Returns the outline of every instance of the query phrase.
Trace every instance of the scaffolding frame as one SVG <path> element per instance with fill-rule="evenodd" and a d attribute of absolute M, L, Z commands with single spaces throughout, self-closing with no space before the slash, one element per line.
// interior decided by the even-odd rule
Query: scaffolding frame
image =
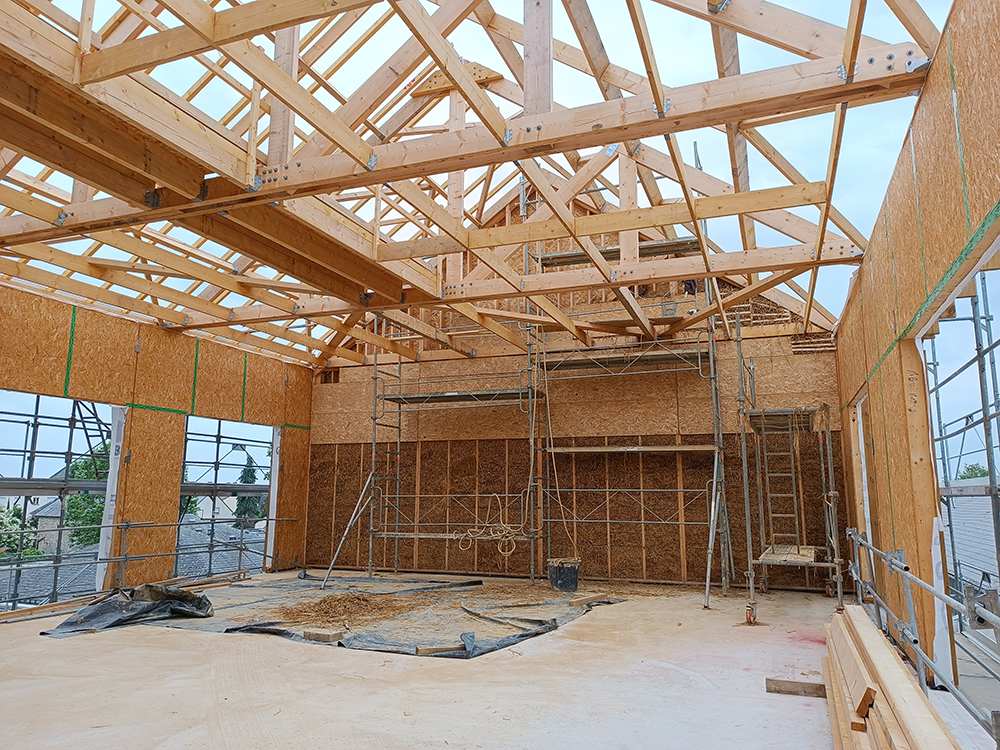
<path fill-rule="evenodd" d="M 212 518 L 186 522 L 180 515 L 176 523 L 152 523 L 128 521 L 71 526 L 66 518 L 67 500 L 75 495 L 105 498 L 108 488 L 108 470 L 101 461 L 108 458 L 102 449 L 111 439 L 112 425 L 101 414 L 99 403 L 33 394 L 33 406 L 30 411 L 0 410 L 0 425 L 4 426 L 0 455 L 19 463 L 21 476 L 0 478 L 0 495 L 17 498 L 21 514 L 20 529 L 2 532 L 5 536 L 18 538 L 12 549 L 0 554 L 0 579 L 5 579 L 6 595 L 0 593 L 0 611 L 50 603 L 98 591 L 94 575 L 84 576 L 91 567 L 117 563 L 116 585 L 122 585 L 130 562 L 163 557 L 173 558 L 176 576 L 181 558 L 208 554 L 209 574 L 243 571 L 245 557 L 249 568 L 260 569 L 270 556 L 243 539 L 227 540 L 216 538 L 215 527 L 220 524 L 237 523 L 244 519 L 216 513 L 216 501 L 225 496 L 268 495 L 270 485 L 220 482 L 220 468 L 241 468 L 243 464 L 227 464 L 217 451 L 214 462 L 187 461 L 187 442 L 204 438 L 221 446 L 222 439 L 263 446 L 267 441 L 223 436 L 221 421 L 212 435 L 185 430 L 185 466 L 206 466 L 213 475 L 213 482 L 182 481 L 178 508 L 183 510 L 185 497 L 210 497 L 213 504 Z M 129 530 L 163 528 L 178 530 L 182 526 L 209 526 L 209 543 L 205 545 L 183 545 L 176 543 L 173 551 L 153 554 L 130 554 L 128 546 Z M 119 529 L 121 543 L 118 551 L 101 557 L 100 551 L 73 549 L 69 535 L 82 531 L 98 531 Z M 29 523 L 28 505 L 39 496 L 59 500 L 59 517 L 55 526 L 39 530 Z M 236 567 L 215 570 L 215 551 L 235 551 Z M 52 575 L 44 590 L 25 591 L 26 575 Z M 94 478 L 73 478 L 72 468 L 89 459 L 94 463 Z M 55 537 L 55 550 L 40 555 L 34 548 L 45 534 Z M 44 400 L 54 399 L 66 408 L 47 407 Z M 285 522 L 297 519 L 269 517 L 257 521 Z M 13 436 L 22 429 L 24 438 L 15 447 Z"/>
<path fill-rule="evenodd" d="M 399 569 L 399 540 L 404 539 L 439 539 L 464 541 L 496 541 L 501 551 L 520 541 L 529 543 L 529 577 L 534 583 L 543 541 L 547 559 L 551 557 L 552 524 L 565 520 L 554 515 L 555 506 L 565 511 L 553 473 L 554 455 L 562 451 L 553 444 L 548 386 L 550 382 L 695 370 L 710 386 L 713 420 L 713 444 L 704 446 L 613 446 L 608 453 L 624 447 L 631 452 L 671 451 L 705 451 L 713 453 L 713 474 L 705 489 L 647 488 L 617 488 L 616 496 L 634 500 L 642 518 L 627 523 L 704 526 L 709 528 L 705 585 L 705 608 L 708 604 L 717 538 L 721 549 L 721 579 L 724 593 L 728 592 L 735 568 L 725 493 L 721 408 L 713 317 L 706 328 L 689 338 L 619 344 L 548 352 L 544 328 L 530 324 L 519 327 L 527 337 L 527 365 L 515 371 L 405 381 L 401 357 L 395 356 L 388 363 L 375 352 L 372 365 L 372 466 L 324 578 L 324 588 L 351 531 L 367 511 L 369 521 L 367 574 L 375 574 L 375 539 L 393 540 L 393 572 Z M 406 413 L 517 404 L 527 419 L 530 461 L 527 485 L 516 492 L 482 495 L 463 493 L 401 495 L 402 428 Z M 679 520 L 680 511 L 663 515 L 652 508 L 651 498 L 685 492 L 685 509 L 700 501 L 706 502 L 706 521 Z M 456 524 L 426 520 L 429 513 L 452 501 L 473 518 L 473 523 Z M 377 315 L 375 326 L 381 325 L 383 335 L 390 336 L 389 323 Z M 608 522 L 583 517 L 575 523 Z M 451 531 L 452 524 L 465 527 L 463 531 Z M 380 460 L 389 470 L 379 474 Z M 480 510 L 481 500 L 487 508 L 485 517 Z M 593 492 L 610 493 L 606 487 Z"/>
<path fill-rule="evenodd" d="M 568 381 L 647 374 L 669 374 L 694 370 L 709 384 L 713 418 L 713 445 L 642 446 L 638 445 L 568 448 L 555 446 L 550 432 L 544 449 L 548 456 L 544 489 L 545 511 L 544 518 L 547 556 L 551 558 L 552 524 L 579 523 L 616 523 L 648 525 L 709 526 L 705 584 L 704 607 L 709 608 L 712 570 L 717 536 L 721 546 L 720 565 L 723 594 L 728 593 L 734 562 L 726 500 L 721 408 L 715 337 L 715 315 L 706 327 L 692 337 L 578 349 L 545 356 L 543 363 L 542 376 L 546 393 L 550 382 Z M 684 488 L 573 488 L 574 493 L 605 494 L 605 499 L 583 517 L 566 518 L 560 490 L 552 476 L 553 457 L 562 453 L 684 453 L 709 452 L 713 454 L 713 474 L 704 489 Z M 639 520 L 590 519 L 593 513 L 621 497 L 634 502 L 640 514 Z M 667 515 L 654 511 L 652 499 L 678 496 L 684 493 L 684 506 Z M 702 501 L 706 504 L 706 521 L 680 520 L 684 510 Z M 710 286 L 705 284 L 706 300 L 711 298 Z M 559 508 L 559 516 L 554 515 L 553 508 Z M 546 410 L 550 402 L 545 398 Z"/>
<path fill-rule="evenodd" d="M 736 315 L 736 334 L 738 371 L 738 399 L 746 536 L 748 601 L 746 607 L 746 622 L 754 625 L 757 615 L 756 590 L 767 591 L 768 567 L 797 567 L 830 571 L 826 589 L 828 596 L 837 596 L 838 604 L 843 605 L 843 562 L 840 551 L 838 512 L 839 494 L 836 489 L 831 432 L 828 407 L 757 409 L 756 372 L 752 356 L 748 362 L 743 358 L 741 321 Z M 806 545 L 805 510 L 807 499 L 802 487 L 801 440 L 803 435 L 815 435 L 818 449 L 824 522 L 824 545 Z M 753 508 L 750 480 L 748 429 L 753 434 L 754 480 L 758 521 L 756 544 L 754 539 Z M 787 436 L 788 452 L 768 450 L 768 436 L 773 447 L 777 434 Z M 788 457 L 788 466 L 773 466 L 775 457 Z M 774 492 L 774 480 L 791 492 Z M 794 544 L 778 544 L 776 540 L 794 538 Z M 758 566 L 761 572 L 760 584 L 755 578 Z M 792 507 L 781 508 L 781 500 Z M 794 532 L 787 529 L 790 518 Z"/>

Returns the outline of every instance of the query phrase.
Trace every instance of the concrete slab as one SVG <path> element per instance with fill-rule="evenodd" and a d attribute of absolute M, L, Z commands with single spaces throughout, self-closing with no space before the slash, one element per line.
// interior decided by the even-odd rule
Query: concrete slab
<path fill-rule="evenodd" d="M 711 611 L 702 610 L 698 591 L 673 589 L 671 596 L 643 598 L 603 607 L 557 631 L 467 662 L 317 647 L 262 635 L 216 634 L 140 626 L 60 640 L 39 637 L 40 621 L 10 624 L 0 630 L 0 726 L 10 747 L 95 749 L 268 748 L 564 748 L 833 748 L 825 699 L 765 693 L 766 677 L 818 680 L 825 648 L 823 625 L 832 616 L 834 601 L 818 595 L 776 592 L 761 596 L 758 627 L 745 626 L 742 596 L 716 597 Z"/>

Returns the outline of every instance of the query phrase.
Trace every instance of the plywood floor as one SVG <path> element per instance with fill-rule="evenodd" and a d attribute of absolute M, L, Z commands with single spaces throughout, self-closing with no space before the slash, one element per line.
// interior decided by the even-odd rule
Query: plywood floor
<path fill-rule="evenodd" d="M 824 646 L 823 624 L 832 614 L 834 601 L 818 595 L 777 592 L 761 596 L 758 627 L 745 627 L 743 597 L 716 598 L 712 611 L 704 611 L 696 591 L 671 589 L 666 597 L 645 597 L 597 609 L 557 631 L 469 661 L 414 657 L 315 646 L 262 635 L 218 634 L 139 626 L 55 641 L 36 634 L 53 620 L 16 623 L 0 628 L 0 721 L 6 741 L 16 748 L 109 748 L 176 750 L 183 748 L 512 748 L 633 748 L 656 747 L 833 748 L 825 699 L 766 694 L 763 683 L 768 676 L 818 681 Z"/>

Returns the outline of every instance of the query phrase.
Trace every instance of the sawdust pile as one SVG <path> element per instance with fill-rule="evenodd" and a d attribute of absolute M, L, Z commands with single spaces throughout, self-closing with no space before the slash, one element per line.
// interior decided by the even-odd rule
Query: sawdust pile
<path fill-rule="evenodd" d="M 379 596 L 361 593 L 331 594 L 320 599 L 307 601 L 298 604 L 279 607 L 275 613 L 283 622 L 295 625 L 326 625 L 340 627 L 347 625 L 353 626 L 386 620 L 422 607 L 426 606 L 426 600 L 420 597 L 411 595 L 388 596 L 384 595 Z"/>

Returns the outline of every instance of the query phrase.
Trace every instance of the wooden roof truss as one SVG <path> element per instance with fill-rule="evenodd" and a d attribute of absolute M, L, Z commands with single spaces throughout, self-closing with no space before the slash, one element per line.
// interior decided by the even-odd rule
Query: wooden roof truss
<path fill-rule="evenodd" d="M 819 267 L 858 261 L 867 240 L 831 202 L 848 108 L 905 96 L 919 89 L 940 35 L 915 0 L 887 2 L 913 40 L 889 43 L 861 35 L 866 1 L 852 0 L 842 28 L 762 0 L 735 0 L 724 7 L 700 0 L 623 0 L 645 68 L 640 73 L 612 64 L 588 0 L 562 0 L 577 38 L 569 42 L 551 38 L 551 0 L 527 3 L 524 25 L 487 0 L 287 0 L 82 0 L 78 17 L 45 0 L 2 0 L 0 21 L 0 283 L 190 332 L 317 367 L 361 363 L 371 346 L 413 361 L 422 355 L 474 357 L 468 335 L 488 336 L 497 353 L 525 348 L 521 323 L 540 322 L 587 345 L 599 334 L 648 339 L 677 333 L 757 294 L 768 295 L 811 323 L 829 330 L 836 319 L 814 300 Z M 669 88 L 670 57 L 650 32 L 649 13 L 657 5 L 710 23 L 718 79 Z M 761 133 L 765 125 L 834 112 L 833 135 L 825 181 L 809 182 Z M 656 324 L 635 293 L 639 285 L 710 278 L 715 302 L 668 324 Z M 685 162 L 677 134 L 710 127 L 725 135 L 732 174 L 720 179 Z M 801 61 L 763 71 L 741 71 L 738 42 L 741 35 L 792 53 Z M 567 293 L 610 290 L 627 319 L 611 324 L 572 311 Z M 552 88 L 555 64 L 592 76 L 594 101 L 567 109 Z M 580 254 L 580 264 L 552 270 L 524 264 L 525 248 L 547 240 L 564 240 Z M 457 29 L 479 26 L 505 67 L 464 59 Z M 752 147 L 789 181 L 782 188 L 750 189 L 748 152 Z M 696 239 L 699 252 L 640 259 L 640 242 L 680 237 Z M 739 221 L 739 245 L 722 248 L 705 233 L 703 221 L 725 215 Z M 395 50 L 379 43 L 388 25 L 403 23 L 411 36 Z M 767 226 L 789 238 L 781 247 L 759 247 L 756 227 Z M 609 234 L 618 235 L 618 256 L 609 260 L 597 244 Z M 819 207 L 818 223 L 789 210 L 801 206 Z M 737 288 L 723 297 L 720 278 Z M 532 211 L 517 216 L 526 195 Z M 793 280 L 808 271 L 807 289 Z"/>

